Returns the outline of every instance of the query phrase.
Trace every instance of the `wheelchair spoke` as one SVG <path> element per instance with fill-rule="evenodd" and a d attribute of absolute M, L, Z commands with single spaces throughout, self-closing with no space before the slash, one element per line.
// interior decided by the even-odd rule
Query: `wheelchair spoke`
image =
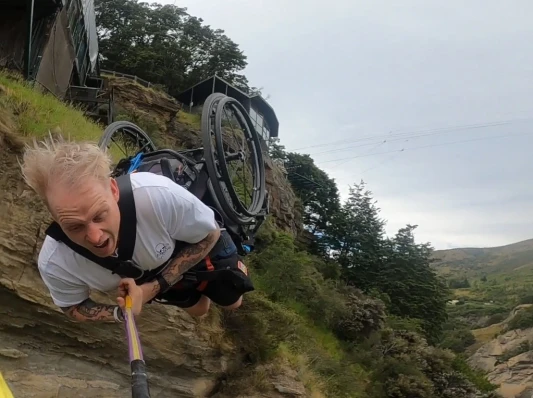
<path fill-rule="evenodd" d="M 257 134 L 246 111 L 238 101 L 223 94 L 214 93 L 205 101 L 202 117 L 202 128 L 204 143 L 206 164 L 211 176 L 216 176 L 216 184 L 213 180 L 213 187 L 222 208 L 229 218 L 238 223 L 249 223 L 262 212 L 265 199 L 265 182 L 264 167 L 259 139 Z M 222 175 L 222 181 L 217 177 Z M 240 152 L 243 156 L 236 156 Z M 215 139 L 215 145 L 211 142 Z M 211 147 L 207 148 L 210 143 Z"/>
<path fill-rule="evenodd" d="M 146 153 L 155 151 L 155 146 L 152 141 L 145 132 L 133 123 L 125 121 L 117 121 L 108 126 L 98 144 L 101 148 L 106 150 L 112 156 L 114 168 L 123 160 L 132 158 L 140 152 Z M 115 170 L 113 174 L 115 176 L 125 172 L 124 170 Z"/>

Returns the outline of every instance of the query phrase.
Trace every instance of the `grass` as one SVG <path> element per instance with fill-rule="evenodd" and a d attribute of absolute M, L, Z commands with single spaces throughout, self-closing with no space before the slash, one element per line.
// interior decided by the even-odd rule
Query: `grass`
<path fill-rule="evenodd" d="M 472 333 L 478 342 L 486 343 L 493 339 L 503 331 L 504 325 L 499 324 L 495 324 L 484 328 L 476 329 L 472 330 Z"/>
<path fill-rule="evenodd" d="M 317 324 L 310 318 L 300 314 L 289 306 L 271 301 L 259 290 L 249 295 L 238 312 L 226 314 L 225 328 L 240 339 L 240 348 L 250 356 L 255 368 L 261 369 L 262 364 L 289 364 L 291 369 L 296 370 L 299 379 L 309 391 L 317 396 L 324 393 L 328 396 L 356 398 L 359 391 L 363 391 L 367 373 L 360 366 L 349 361 L 339 340 L 328 330 Z"/>
<path fill-rule="evenodd" d="M 152 84 L 148 87 L 130 78 L 126 77 L 118 76 L 106 73 L 100 74 L 107 79 L 112 80 L 116 80 L 125 82 L 138 86 L 143 89 L 151 92 L 157 95 L 160 94 L 167 96 L 169 95 L 165 90 L 163 86 L 159 84 Z"/>
<path fill-rule="evenodd" d="M 201 119 L 201 115 L 196 113 L 188 113 L 182 110 L 181 109 L 179 113 L 178 111 L 178 116 L 177 118 L 180 123 L 187 125 L 192 128 L 198 129 L 199 130 L 200 129 Z"/>
<path fill-rule="evenodd" d="M 31 137 L 43 138 L 50 133 L 60 133 L 73 139 L 97 142 L 101 137 L 103 130 L 101 126 L 85 118 L 79 110 L 72 106 L 67 105 L 51 95 L 38 92 L 33 87 L 16 76 L 0 70 L 0 107 L 12 114 L 16 131 L 21 138 L 25 140 Z"/>
<path fill-rule="evenodd" d="M 463 288 L 459 289 L 454 289 L 453 292 L 454 298 L 458 299 L 461 298 L 478 298 L 478 295 L 470 289 L 468 288 Z"/>

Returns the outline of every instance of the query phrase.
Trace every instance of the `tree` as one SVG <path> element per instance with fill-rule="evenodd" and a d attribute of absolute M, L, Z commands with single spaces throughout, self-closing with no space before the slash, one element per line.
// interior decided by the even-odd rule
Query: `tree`
<path fill-rule="evenodd" d="M 185 9 L 172 5 L 150 4 L 133 0 L 95 0 L 95 8 L 99 39 L 99 44 L 103 68 L 136 75 L 153 83 L 164 85 L 169 93 L 173 95 L 215 74 L 244 90 L 249 90 L 246 77 L 238 73 L 247 66 L 246 57 L 234 42 L 219 29 L 214 30 L 209 26 L 203 25 L 203 20 L 189 15 Z"/>
<path fill-rule="evenodd" d="M 437 342 L 441 334 L 443 322 L 447 319 L 446 310 L 446 302 L 448 298 L 448 291 L 445 282 L 438 277 L 430 267 L 433 250 L 429 244 L 416 244 L 413 232 L 417 226 L 408 225 L 400 230 L 393 238 L 386 238 L 384 230 L 385 222 L 379 216 L 379 209 L 365 183 L 361 183 L 350 188 L 349 198 L 332 220 L 332 224 L 328 231 L 332 234 L 327 238 L 333 256 L 342 268 L 342 277 L 348 284 L 356 287 L 369 294 L 374 290 L 387 297 L 386 303 L 390 314 L 411 319 L 419 319 L 426 338 L 433 343 Z"/>
<path fill-rule="evenodd" d="M 453 289 L 463 288 L 467 288 L 471 287 L 471 286 L 467 278 L 465 277 L 461 279 L 453 279 L 449 280 L 449 287 Z"/>
<path fill-rule="evenodd" d="M 379 211 L 372 197 L 372 192 L 366 189 L 366 184 L 362 181 L 350 188 L 348 200 L 334 216 L 330 230 L 331 235 L 327 240 L 333 256 L 343 269 L 343 278 L 350 284 L 366 292 L 373 288 L 378 287 L 376 283 L 378 276 L 382 271 L 384 256 L 384 227 L 385 223 L 379 216 Z"/>
<path fill-rule="evenodd" d="M 316 239 L 316 243 L 314 247 L 310 248 L 313 253 L 327 256 L 328 249 L 325 237 L 330 234 L 329 230 L 332 226 L 336 215 L 340 209 L 340 204 L 339 193 L 335 181 L 314 164 L 314 160 L 309 156 L 291 152 L 285 153 L 283 147 L 278 145 L 272 151 L 276 157 L 284 160 L 285 167 L 288 173 L 288 179 L 291 183 L 293 190 L 303 203 L 304 211 L 303 223 L 305 227 L 315 235 Z"/>
<path fill-rule="evenodd" d="M 433 249 L 428 243 L 422 244 L 415 243 L 413 232 L 417 226 L 409 225 L 400 229 L 394 238 L 388 240 L 385 264 L 377 278 L 377 283 L 380 288 L 391 297 L 390 313 L 405 317 L 416 318 L 422 320 L 422 327 L 429 342 L 436 343 L 440 338 L 443 323 L 447 320 L 446 303 L 449 298 L 449 292 L 445 282 L 433 272 L 430 266 Z"/>

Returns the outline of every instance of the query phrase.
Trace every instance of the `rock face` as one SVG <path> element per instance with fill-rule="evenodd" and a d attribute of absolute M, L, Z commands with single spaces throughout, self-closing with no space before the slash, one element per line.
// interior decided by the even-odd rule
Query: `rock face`
<path fill-rule="evenodd" d="M 70 320 L 54 305 L 38 272 L 36 260 L 50 218 L 35 194 L 26 187 L 20 175 L 17 159 L 20 154 L 21 144 L 12 133 L 13 126 L 7 126 L 0 117 L 0 349 L 0 370 L 15 397 L 56 398 L 92 397 L 123 398 L 131 397 L 128 351 L 123 326 L 118 324 L 80 323 Z M 230 375 L 243 366 L 238 348 L 227 335 L 221 325 L 220 313 L 214 308 L 207 318 L 199 320 L 174 307 L 154 304 L 145 307 L 137 322 L 148 371 L 152 398 L 206 397 L 230 398 L 237 397 L 306 397 L 306 392 L 296 373 L 289 368 L 268 375 L 260 389 L 245 379 L 243 383 L 249 391 L 244 395 L 237 392 L 223 395 L 217 392 Z M 274 184 L 273 196 L 280 205 L 274 214 L 281 217 L 287 230 L 295 228 L 296 218 L 289 210 L 294 198 L 275 170 L 270 169 L 270 184 Z M 95 293 L 94 298 L 106 302 L 113 302 L 113 297 Z"/>
<path fill-rule="evenodd" d="M 181 107 L 177 101 L 172 97 L 161 91 L 146 88 L 129 79 L 125 78 L 114 77 L 106 79 L 108 86 L 113 89 L 114 101 L 118 102 L 122 106 L 131 110 L 133 109 L 138 112 L 142 112 L 146 115 L 163 120 L 168 120 L 178 112 Z"/>
<path fill-rule="evenodd" d="M 4 145 L 0 150 L 0 206 L 2 212 L 0 227 L 0 370 L 16 397 L 110 397 L 131 397 L 127 343 L 122 325 L 80 323 L 68 320 L 52 302 L 38 272 L 35 261 L 49 218 L 34 194 L 28 190 L 21 179 L 13 149 Z M 217 386 L 218 380 L 230 367 L 238 365 L 238 357 L 220 325 L 216 310 L 204 320 L 194 319 L 178 309 L 170 306 L 154 304 L 146 307 L 138 322 L 153 397 L 206 397 Z M 109 297 L 100 295 L 99 299 L 110 301 Z"/>
<path fill-rule="evenodd" d="M 523 397 L 531 398 L 532 394 L 528 395 L 528 391 L 533 392 L 533 351 L 527 350 L 528 344 L 533 343 L 533 328 L 508 331 L 482 346 L 469 358 L 469 363 L 474 367 L 482 370 L 488 373 L 488 381 L 501 386 L 497 391 L 505 398 L 514 398 Z M 506 360 L 504 360 L 515 352 L 515 355 Z"/>
<path fill-rule="evenodd" d="M 302 214 L 297 205 L 297 198 L 287 178 L 282 165 L 280 165 L 265 155 L 265 169 L 267 190 L 269 191 L 270 203 L 270 212 L 275 219 L 277 226 L 282 229 L 295 235 L 300 232 L 302 223 Z"/>

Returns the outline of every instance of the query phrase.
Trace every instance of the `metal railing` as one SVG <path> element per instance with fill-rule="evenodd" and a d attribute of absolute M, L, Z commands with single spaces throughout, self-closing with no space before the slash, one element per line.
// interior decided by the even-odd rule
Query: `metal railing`
<path fill-rule="evenodd" d="M 133 80 L 134 81 L 144 86 L 149 88 L 153 86 L 154 86 L 154 84 L 135 75 L 132 75 L 118 72 L 104 69 L 99 70 L 103 74 L 108 74 L 117 77 L 122 77 Z"/>

